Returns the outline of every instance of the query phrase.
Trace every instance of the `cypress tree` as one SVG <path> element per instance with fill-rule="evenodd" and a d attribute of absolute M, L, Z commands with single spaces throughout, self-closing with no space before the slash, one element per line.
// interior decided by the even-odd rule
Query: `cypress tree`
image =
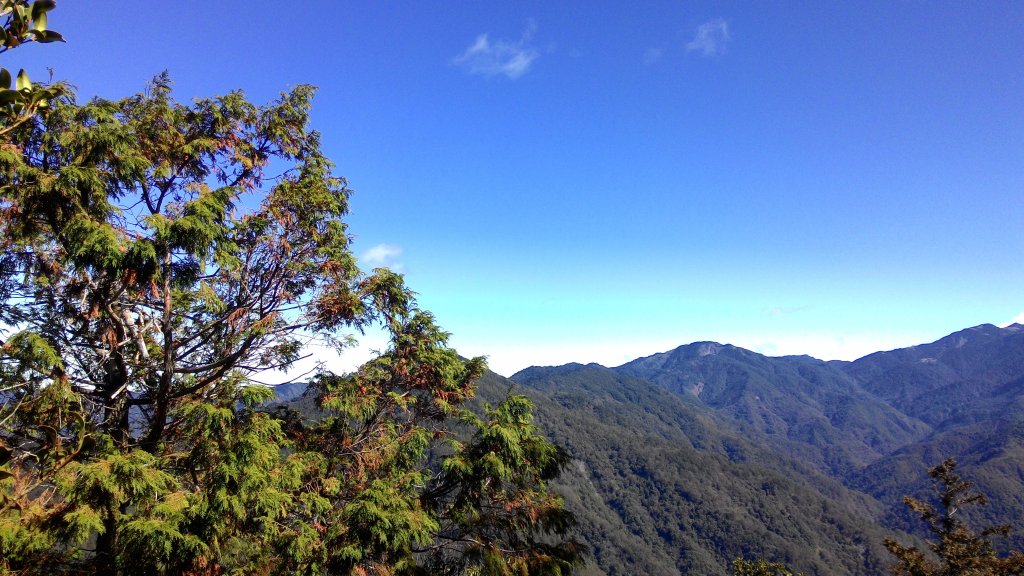
<path fill-rule="evenodd" d="M 956 473 L 957 462 L 952 456 L 928 471 L 939 495 L 940 508 L 915 498 L 905 497 L 903 502 L 927 524 L 935 540 L 928 541 L 928 551 L 912 546 L 906 546 L 893 539 L 886 539 L 885 545 L 898 561 L 890 568 L 893 574 L 903 576 L 1007 576 L 1024 574 L 1024 555 L 1017 550 L 1005 557 L 998 557 L 989 537 L 1009 534 L 1010 525 L 991 526 L 976 534 L 963 520 L 962 510 L 967 506 L 987 504 L 987 499 L 983 494 L 974 491 L 971 483 L 960 478 Z"/>
<path fill-rule="evenodd" d="M 350 248 L 346 217 L 350 190 L 320 149 L 320 135 L 307 124 L 314 88 L 301 85 L 268 105 L 253 105 L 240 91 L 183 105 L 173 99 L 171 80 L 163 73 L 141 94 L 115 101 L 96 99 L 80 105 L 65 86 L 24 85 L 0 91 L 0 231 L 0 321 L 6 328 L 0 347 L 0 573 L 91 572 L 99 574 L 568 573 L 580 560 L 579 547 L 566 536 L 572 518 L 546 484 L 565 465 L 566 455 L 537 433 L 527 399 L 515 395 L 479 414 L 466 409 L 485 361 L 458 357 L 429 312 L 420 309 L 401 276 L 385 269 L 362 272 Z M 320 371 L 309 385 L 320 416 L 314 420 L 267 406 L 274 392 L 259 382 L 262 373 L 294 367 L 311 339 L 339 349 L 372 324 L 384 327 L 391 342 L 382 354 L 349 375 Z M 6 39 L 59 40 L 44 27 L 52 2 L 7 0 Z"/>

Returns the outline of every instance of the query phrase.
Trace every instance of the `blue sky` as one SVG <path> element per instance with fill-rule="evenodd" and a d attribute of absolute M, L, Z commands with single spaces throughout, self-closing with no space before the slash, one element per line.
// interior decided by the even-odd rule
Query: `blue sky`
<path fill-rule="evenodd" d="M 800 353 L 843 359 L 935 339 L 960 328 L 1024 317 L 1024 4 L 1017 2 L 506 2 L 125 2 L 61 0 L 49 23 L 69 39 L 67 45 L 29 46 L 5 55 L 5 66 L 72 81 L 82 97 L 118 97 L 139 91 L 154 74 L 169 69 L 180 100 L 241 88 L 259 103 L 300 82 L 320 86 L 313 116 L 327 152 L 355 190 L 351 226 L 363 264 L 397 266 L 466 355 L 488 355 L 494 370 L 507 375 L 528 365 L 596 361 L 610 366 L 697 340 L 728 342 L 771 355 Z"/>

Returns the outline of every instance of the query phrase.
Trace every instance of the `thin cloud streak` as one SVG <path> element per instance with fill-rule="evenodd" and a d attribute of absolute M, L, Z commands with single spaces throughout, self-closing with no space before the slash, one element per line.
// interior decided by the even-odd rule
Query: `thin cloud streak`
<path fill-rule="evenodd" d="M 360 262 L 368 268 L 387 267 L 398 271 L 403 266 L 396 261 L 403 253 L 403 249 L 399 246 L 381 243 L 370 248 L 360 256 Z"/>
<path fill-rule="evenodd" d="M 487 33 L 480 34 L 472 45 L 452 60 L 453 64 L 474 75 L 490 76 L 503 75 L 514 80 L 528 72 L 540 53 L 530 45 L 537 25 L 530 20 L 520 40 L 513 42 L 501 40 L 491 41 Z"/>
<path fill-rule="evenodd" d="M 777 306 L 769 310 L 768 315 L 771 317 L 780 317 L 808 310 L 809 306 L 804 305 L 802 306 L 789 307 L 783 306 Z"/>
<path fill-rule="evenodd" d="M 1024 312 L 1021 312 L 1009 320 L 1003 323 L 999 324 L 999 326 L 1005 328 L 1012 325 L 1017 324 L 1024 324 Z"/>
<path fill-rule="evenodd" d="M 706 57 L 710 57 L 720 55 L 724 53 L 727 45 L 731 40 L 731 36 L 727 22 L 721 18 L 716 19 L 706 22 L 698 27 L 694 39 L 686 45 L 687 52 L 697 51 Z"/>

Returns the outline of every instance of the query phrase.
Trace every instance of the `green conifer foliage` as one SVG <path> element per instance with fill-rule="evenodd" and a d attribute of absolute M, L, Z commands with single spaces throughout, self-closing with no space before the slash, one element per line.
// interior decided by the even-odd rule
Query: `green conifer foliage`
<path fill-rule="evenodd" d="M 930 552 L 911 546 L 906 546 L 893 539 L 887 539 L 885 545 L 898 561 L 891 568 L 892 573 L 901 576 L 1008 576 L 1024 574 L 1024 555 L 1016 550 L 1006 557 L 998 557 L 989 538 L 995 535 L 1005 536 L 1011 529 L 1008 524 L 984 529 L 978 535 L 968 527 L 958 513 L 966 506 L 987 504 L 985 495 L 973 491 L 971 483 L 960 478 L 956 473 L 957 462 L 952 457 L 928 470 L 939 493 L 940 510 L 928 503 L 909 497 L 903 498 L 907 506 L 925 522 L 936 539 L 927 543 Z"/>
<path fill-rule="evenodd" d="M 320 135 L 307 126 L 313 88 L 302 85 L 265 106 L 254 105 L 240 91 L 186 105 L 174 101 L 169 77 L 161 74 L 142 95 L 77 104 L 67 90 L 53 91 L 32 111 L 8 107 L 0 131 L 0 384 L 0 573 L 193 574 L 334 574 L 404 573 L 565 574 L 580 562 L 580 550 L 566 535 L 572 519 L 546 484 L 565 464 L 565 455 L 537 433 L 526 398 L 514 396 L 478 415 L 466 409 L 485 362 L 459 358 L 428 312 L 420 310 L 401 276 L 384 269 L 363 273 L 350 250 L 346 224 L 349 190 L 320 149 Z M 350 375 L 320 373 L 309 386 L 322 418 L 308 420 L 286 409 L 267 409 L 274 392 L 258 383 L 261 373 L 293 367 L 311 338 L 341 349 L 356 332 L 377 323 L 391 335 L 388 350 Z M 7 39 L 28 4 L 8 1 Z M 36 24 L 53 2 L 27 12 Z M 59 38 L 29 32 L 38 42 Z"/>

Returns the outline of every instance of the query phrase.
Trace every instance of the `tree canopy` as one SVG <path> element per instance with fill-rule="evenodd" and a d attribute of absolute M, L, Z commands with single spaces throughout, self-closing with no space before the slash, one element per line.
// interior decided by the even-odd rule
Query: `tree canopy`
<path fill-rule="evenodd" d="M 1008 576 L 1024 574 L 1024 555 L 1016 551 L 1005 557 L 998 556 L 990 539 L 993 536 L 1006 536 L 1011 530 L 1011 525 L 1001 525 L 987 528 L 977 533 L 967 526 L 959 513 L 964 507 L 984 504 L 988 501 L 983 494 L 974 491 L 971 483 L 960 478 L 956 473 L 957 462 L 953 457 L 928 470 L 939 496 L 939 509 L 929 503 L 910 497 L 903 498 L 908 507 L 926 523 L 935 540 L 928 541 L 928 551 L 912 546 L 907 546 L 891 538 L 886 540 L 885 545 L 898 561 L 890 569 L 896 576 Z"/>
<path fill-rule="evenodd" d="M 429 312 L 420 309 L 401 276 L 383 268 L 366 273 L 356 265 L 345 220 L 350 190 L 320 149 L 320 135 L 308 126 L 313 87 L 299 86 L 268 105 L 255 105 L 241 91 L 184 104 L 175 101 L 168 75 L 157 76 L 143 93 L 116 101 L 96 99 L 81 105 L 65 87 L 19 83 L 17 97 L 6 97 L 0 132 L 0 324 L 0 573 L 37 573 L 71 570 L 110 574 L 391 573 L 567 574 L 580 560 L 580 549 L 566 534 L 573 520 L 547 485 L 566 462 L 564 453 L 537 433 L 528 400 L 515 394 L 477 413 L 466 408 L 486 362 L 458 357 Z M 318 408 L 315 419 L 269 403 L 275 393 L 260 382 L 261 374 L 289 369 L 310 350 L 340 350 L 371 325 L 382 325 L 391 339 L 386 351 L 351 374 L 317 371 L 307 392 Z M 6 1 L 5 49 L 27 39 L 52 41 L 44 19 L 53 2 Z"/>

